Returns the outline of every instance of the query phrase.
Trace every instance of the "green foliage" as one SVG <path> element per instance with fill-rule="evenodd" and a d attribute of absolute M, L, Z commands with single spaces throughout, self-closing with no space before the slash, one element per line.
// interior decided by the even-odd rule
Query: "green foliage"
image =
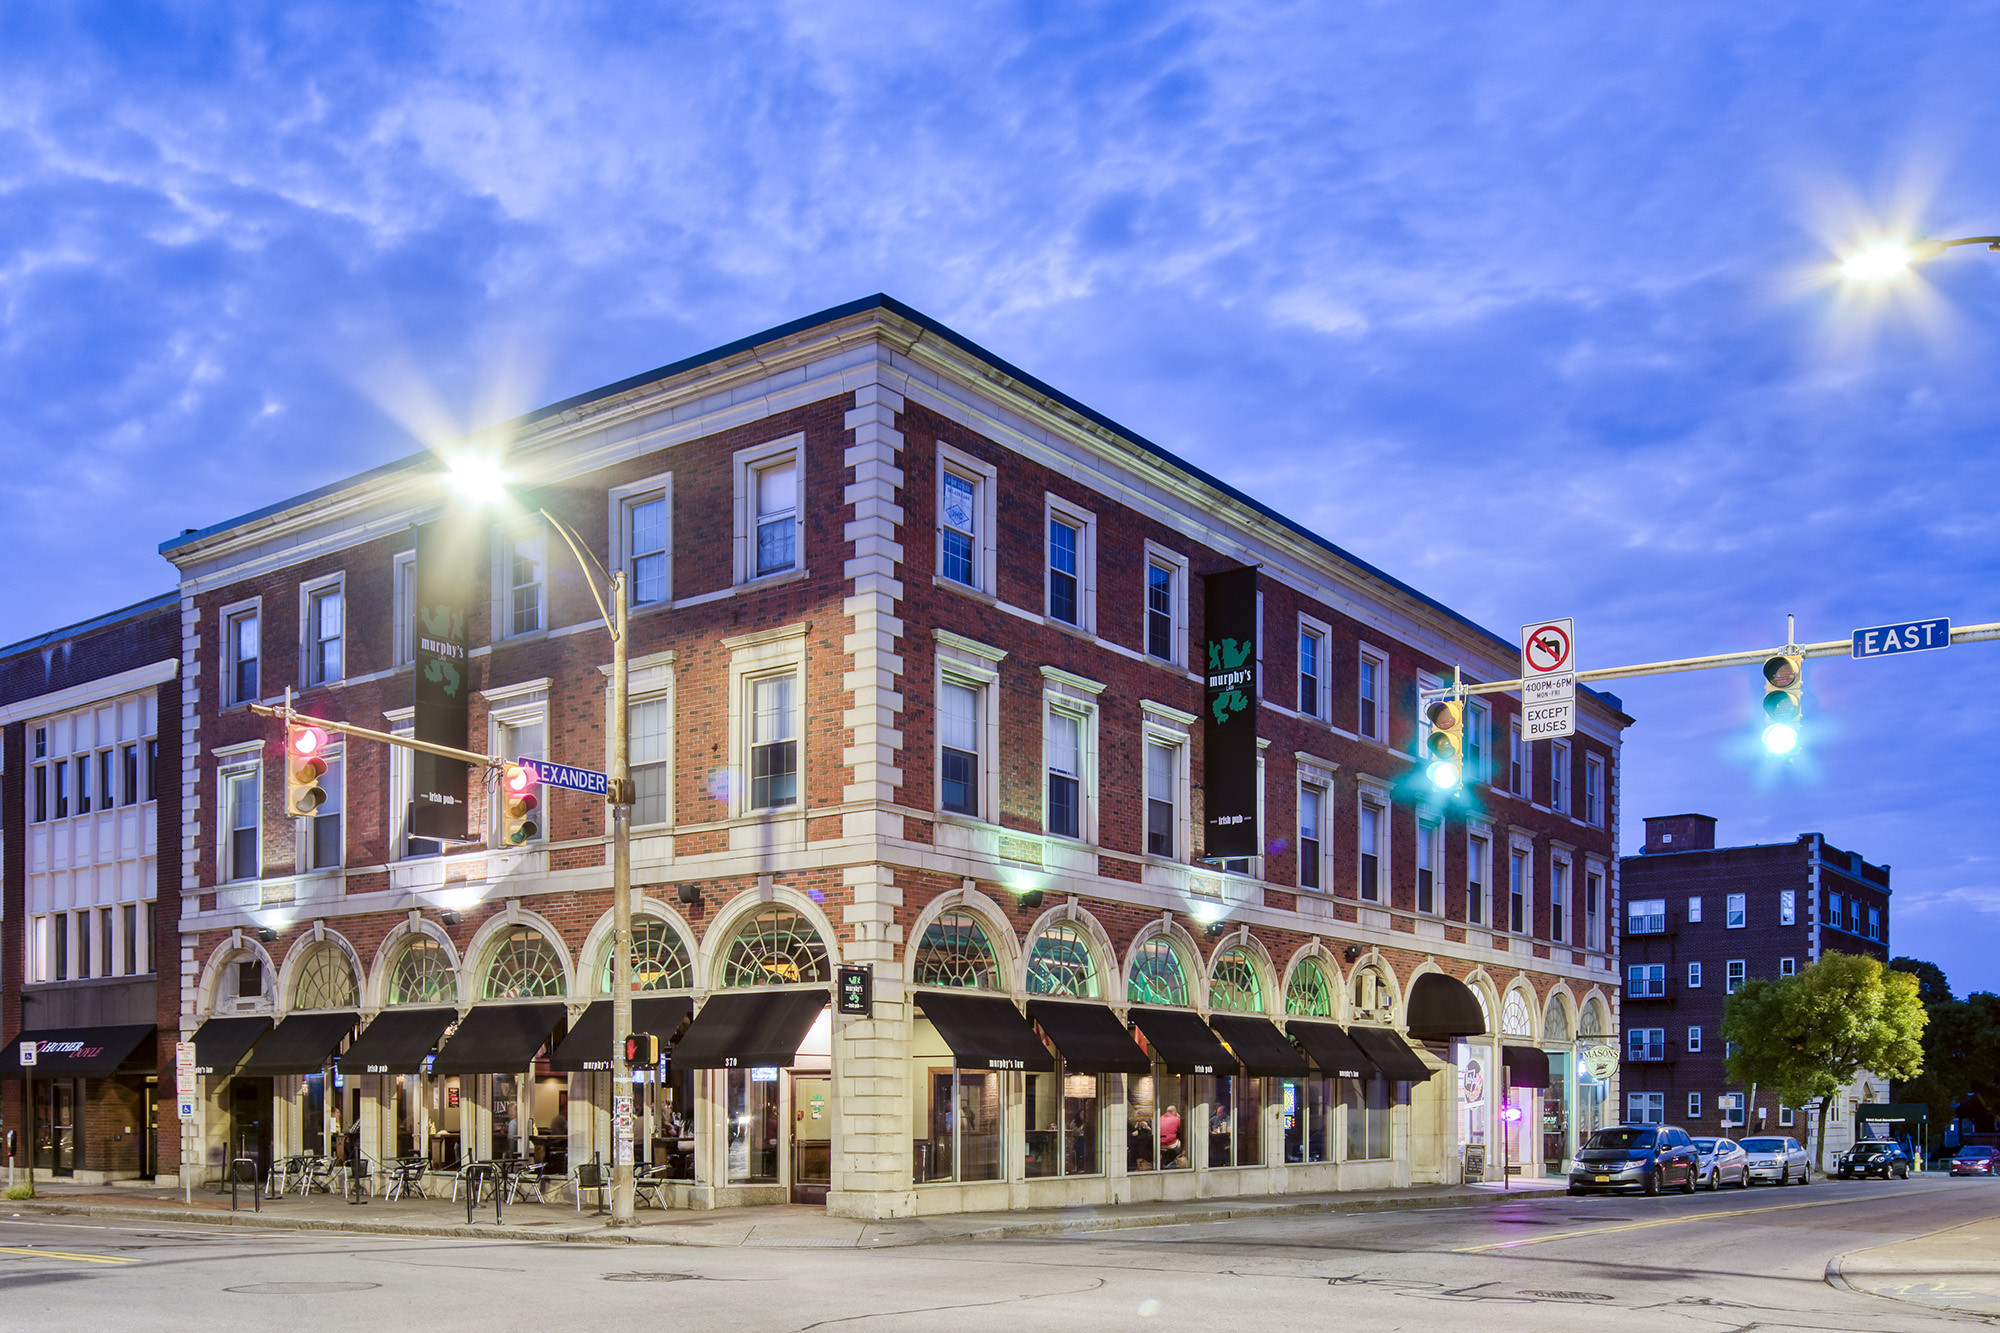
<path fill-rule="evenodd" d="M 1928 1106 L 1934 1134 L 1941 1132 L 1960 1104 L 1973 1093 L 1992 1088 L 2000 1079 L 2000 996 L 1981 992 L 1956 1000 L 1944 973 L 1932 963 L 1900 956 L 1891 962 L 1892 969 L 1914 975 L 1929 1019 L 1923 1035 L 1923 1069 L 1917 1076 L 1897 1081 L 1895 1097 L 1900 1101 L 1921 1101 Z"/>
<path fill-rule="evenodd" d="M 6 1188 L 4 1197 L 8 1201 L 21 1201 L 31 1199 L 35 1197 L 34 1191 L 31 1185 L 24 1183 Z"/>

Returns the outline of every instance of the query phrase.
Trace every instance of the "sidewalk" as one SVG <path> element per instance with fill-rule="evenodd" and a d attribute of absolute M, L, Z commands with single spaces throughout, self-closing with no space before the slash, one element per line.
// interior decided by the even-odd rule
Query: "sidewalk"
<path fill-rule="evenodd" d="M 1508 1192 L 1497 1183 L 1386 1190 L 961 1214 L 866 1221 L 828 1216 L 823 1208 L 800 1205 L 733 1208 L 701 1212 L 640 1208 L 634 1226 L 612 1229 L 587 1201 L 580 1215 L 573 1202 L 507 1203 L 497 1225 L 491 1201 L 481 1206 L 468 1226 L 464 1200 L 371 1200 L 357 1205 L 329 1196 L 266 1198 L 259 1213 L 246 1193 L 232 1214 L 228 1196 L 197 1189 L 190 1207 L 177 1188 L 77 1187 L 42 1182 L 33 1201 L 0 1202 L 0 1215 L 81 1215 L 104 1219 L 193 1222 L 267 1228 L 438 1237 L 731 1247 L 882 1248 L 1258 1218 L 1460 1205 L 1489 1201 L 1562 1199 L 1562 1182 L 1516 1181 Z"/>
<path fill-rule="evenodd" d="M 2000 1216 L 1844 1255 L 1828 1264 L 1827 1279 L 1864 1293 L 1906 1301 L 1931 1308 L 1989 1318 L 2000 1316 Z"/>

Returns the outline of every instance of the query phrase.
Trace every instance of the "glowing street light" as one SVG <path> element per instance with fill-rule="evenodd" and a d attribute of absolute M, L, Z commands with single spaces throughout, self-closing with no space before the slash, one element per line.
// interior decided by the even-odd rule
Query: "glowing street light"
<path fill-rule="evenodd" d="M 1983 244 L 1993 251 L 2000 251 L 2000 236 L 1979 236 L 1939 240 L 1920 237 L 1911 241 L 1883 240 L 1872 243 L 1848 255 L 1842 262 L 1842 270 L 1846 280 L 1866 283 L 1892 280 L 1906 272 L 1915 263 L 1942 255 L 1948 248 L 1968 245 Z"/>

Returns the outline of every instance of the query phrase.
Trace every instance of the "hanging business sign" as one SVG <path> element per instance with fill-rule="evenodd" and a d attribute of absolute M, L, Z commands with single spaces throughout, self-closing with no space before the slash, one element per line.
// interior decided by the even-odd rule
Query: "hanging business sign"
<path fill-rule="evenodd" d="M 837 1012 L 843 1016 L 868 1017 L 872 1015 L 872 967 L 865 965 L 840 965 L 837 974 L 836 1002 Z"/>
<path fill-rule="evenodd" d="M 1252 857 L 1259 852 L 1257 809 L 1257 570 L 1252 566 L 1210 574 L 1204 578 L 1204 700 L 1203 727 L 1204 859 Z"/>
<path fill-rule="evenodd" d="M 467 520 L 446 517 L 417 527 L 415 564 L 412 581 L 413 733 L 416 740 L 463 750 L 469 747 L 469 685 L 467 627 L 473 575 L 482 546 L 480 527 Z M 410 834 L 447 841 L 467 840 L 467 763 L 416 750 L 414 757 Z"/>

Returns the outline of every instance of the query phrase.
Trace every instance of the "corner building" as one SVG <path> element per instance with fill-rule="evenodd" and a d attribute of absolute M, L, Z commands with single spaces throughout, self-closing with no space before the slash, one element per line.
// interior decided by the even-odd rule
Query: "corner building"
<path fill-rule="evenodd" d="M 1791 842 L 1717 848 L 1714 817 L 1684 814 L 1646 818 L 1643 852 L 1623 860 L 1624 908 L 1622 953 L 1625 969 L 1623 1081 L 1628 1122 L 1679 1122 L 1695 1133 L 1785 1133 L 1816 1149 L 1818 1107 L 1785 1107 L 1770 1088 L 1749 1089 L 1728 1078 L 1722 1028 L 1726 999 L 1748 978 L 1781 979 L 1835 951 L 1889 960 L 1890 870 L 1831 844 L 1819 833 L 1803 833 Z M 1826 1162 L 1855 1141 L 1856 1106 L 1888 1101 L 1889 1081 L 1863 1070 L 1827 1107 Z"/>
<path fill-rule="evenodd" d="M 1585 692 L 1578 736 L 1523 745 L 1512 697 L 1487 696 L 1473 712 L 1472 783 L 1448 801 L 1421 784 L 1418 691 L 1462 664 L 1471 679 L 1513 678 L 1517 648 L 906 307 L 878 295 L 537 411 L 464 446 L 500 451 L 519 487 L 630 580 L 635 1025 L 669 1039 L 670 1060 L 637 1078 L 636 1147 L 668 1207 L 814 1200 L 851 1217 L 1385 1186 L 1554 1167 L 1615 1101 L 1611 1069 L 1576 1058 L 1617 1031 L 1612 914 L 1621 713 L 1614 697 Z M 306 1151 L 532 1157 L 555 1168 L 611 1158 L 609 850 L 601 801 L 544 790 L 540 837 L 502 850 L 489 787 L 467 791 L 477 847 L 411 837 L 408 753 L 350 739 L 336 750 L 323 809 L 308 821 L 283 816 L 279 726 L 244 709 L 295 688 L 302 711 L 388 732 L 411 727 L 412 529 L 454 506 L 439 459 L 426 453 L 164 544 L 181 577 L 185 861 L 180 1023 L 197 1045 L 205 1167 Z M 474 560 L 469 667 L 472 748 L 606 769 L 611 645 L 581 572 L 549 524 L 522 508 L 496 515 Z M 1204 580 L 1258 566 L 1257 856 L 1204 861 Z M 871 969 L 868 1013 L 834 1014 L 829 991 L 841 964 Z M 1502 1100 L 1526 1111 L 1501 1144 Z"/>

